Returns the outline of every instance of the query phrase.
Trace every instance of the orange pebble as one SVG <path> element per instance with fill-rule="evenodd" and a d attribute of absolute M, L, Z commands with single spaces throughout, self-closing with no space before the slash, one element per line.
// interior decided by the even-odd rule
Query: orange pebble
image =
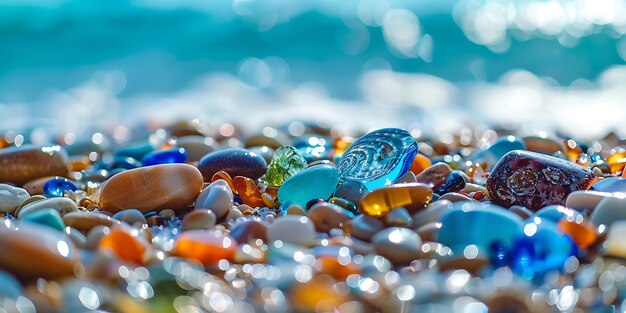
<path fill-rule="evenodd" d="M 393 209 L 410 205 L 415 206 L 421 206 L 431 201 L 433 190 L 426 185 L 421 183 L 407 183 L 405 184 L 399 184 L 388 186 L 374 190 L 364 197 L 359 205 L 360 211 L 367 215 L 376 217 L 383 216 Z"/>
<path fill-rule="evenodd" d="M 411 171 L 416 175 L 417 175 L 427 168 L 432 164 L 429 158 L 419 153 L 417 153 L 411 165 L 410 170 Z"/>
<path fill-rule="evenodd" d="M 99 250 L 104 251 L 110 251 L 120 259 L 122 260 L 141 264 L 144 260 L 144 255 L 147 249 L 147 243 L 145 243 L 137 230 L 124 227 L 113 227 L 101 240 L 99 244 Z"/>
<path fill-rule="evenodd" d="M 334 157 L 340 157 L 345 151 L 355 140 L 353 137 L 341 137 L 343 138 L 339 138 L 335 139 L 334 144 Z"/>
<path fill-rule="evenodd" d="M 583 153 L 583 151 L 576 141 L 569 139 L 570 140 L 565 140 L 564 142 L 566 149 L 566 155 L 569 160 L 575 163 L 581 153 Z"/>
<path fill-rule="evenodd" d="M 585 248 L 593 244 L 597 240 L 598 236 L 596 232 L 596 228 L 594 224 L 589 221 L 583 219 L 579 214 L 578 216 L 571 216 L 565 217 L 559 221 L 558 225 L 559 229 L 570 236 L 576 244 L 580 247 Z"/>
<path fill-rule="evenodd" d="M 327 255 L 317 257 L 315 267 L 318 268 L 319 272 L 328 274 L 339 280 L 345 280 L 349 276 L 353 274 L 360 274 L 361 272 L 358 266 L 354 263 L 350 261 L 346 262 L 340 262 L 335 256 Z"/>
<path fill-rule="evenodd" d="M 259 189 L 256 185 L 253 180 L 247 177 L 240 176 L 236 176 L 233 180 L 233 184 L 242 201 L 246 204 L 254 208 L 257 207 L 264 207 L 265 203 L 263 200 L 262 195 Z"/>
<path fill-rule="evenodd" d="M 88 157 L 86 156 L 81 156 L 77 157 L 74 157 L 69 160 L 68 164 L 68 168 L 70 171 L 74 171 L 78 172 L 84 170 L 85 170 L 89 167 L 91 163 Z"/>
<path fill-rule="evenodd" d="M 174 244 L 173 254 L 181 257 L 198 260 L 204 264 L 215 264 L 222 260 L 232 261 L 235 253 L 238 247 L 237 241 L 229 235 L 220 231 L 208 230 L 192 230 L 186 231 L 179 235 Z"/>
<path fill-rule="evenodd" d="M 227 172 L 223 171 L 218 171 L 212 176 L 211 181 L 211 182 L 215 182 L 217 180 L 222 179 L 226 181 L 230 188 L 233 193 L 236 194 L 237 192 L 233 184 L 233 180 L 229 174 Z"/>
<path fill-rule="evenodd" d="M 297 283 L 291 290 L 291 298 L 299 311 L 331 312 L 341 304 L 350 300 L 349 293 L 343 293 L 338 291 L 335 287 L 338 282 L 331 276 L 322 274 L 320 275 L 316 275 L 308 281 L 301 283 Z"/>
<path fill-rule="evenodd" d="M 606 161 L 609 166 L 611 173 L 616 173 L 623 170 L 626 164 L 626 150 L 622 149 L 619 149 L 619 150 L 613 153 L 606 158 Z"/>

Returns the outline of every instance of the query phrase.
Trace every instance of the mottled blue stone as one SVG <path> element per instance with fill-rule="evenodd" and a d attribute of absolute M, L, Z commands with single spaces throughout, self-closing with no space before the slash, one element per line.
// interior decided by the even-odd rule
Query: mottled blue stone
<path fill-rule="evenodd" d="M 56 177 L 49 180 L 44 184 L 43 189 L 45 194 L 49 196 L 62 197 L 64 191 L 74 191 L 78 189 L 76 185 L 69 180 L 65 178 L 61 177 Z"/>
<path fill-rule="evenodd" d="M 518 215 L 508 210 L 493 204 L 484 204 L 476 202 L 456 202 L 453 209 L 445 213 L 441 218 L 441 227 L 438 233 L 438 242 L 439 242 L 451 248 L 453 252 L 462 254 L 465 248 L 469 245 L 476 245 L 481 251 L 485 251 L 491 259 L 499 252 L 492 250 L 491 245 L 495 243 L 502 245 L 508 249 L 512 246 L 515 239 L 519 234 L 519 230 L 524 221 Z"/>
<path fill-rule="evenodd" d="M 51 209 L 46 209 L 38 210 L 34 212 L 28 214 L 19 218 L 23 221 L 26 221 L 43 225 L 56 229 L 60 231 L 65 231 L 65 225 L 63 220 L 58 211 L 50 208 Z"/>
<path fill-rule="evenodd" d="M 515 243 L 511 252 L 511 268 L 517 273 L 525 278 L 530 279 L 535 275 L 544 273 L 551 270 L 561 270 L 569 257 L 577 255 L 578 251 L 577 247 L 570 237 L 559 231 L 556 223 L 547 219 L 533 218 L 532 221 L 524 225 L 521 229 L 520 235 L 516 238 Z"/>
<path fill-rule="evenodd" d="M 175 148 L 161 151 L 154 151 L 147 154 L 143 157 L 142 162 L 143 166 L 148 166 L 160 164 L 175 163 L 184 163 L 187 158 L 187 151 L 183 148 Z"/>
<path fill-rule="evenodd" d="M 456 192 L 461 190 L 465 187 L 467 183 L 464 176 L 458 171 L 452 171 L 446 178 L 443 184 L 434 191 L 437 195 L 442 195 L 449 192 Z"/>
<path fill-rule="evenodd" d="M 341 181 L 357 181 L 362 183 L 369 190 L 373 190 L 388 185 L 392 184 L 408 171 L 413 160 L 417 152 L 418 145 L 414 138 L 406 130 L 395 128 L 387 128 L 371 132 L 360 138 L 350 145 L 347 150 L 343 153 L 337 164 Z"/>
<path fill-rule="evenodd" d="M 617 177 L 612 177 L 610 178 L 606 178 L 599 181 L 593 184 L 589 189 L 590 190 L 600 191 L 605 192 L 626 192 L 626 179 Z"/>
<path fill-rule="evenodd" d="M 538 217 L 538 218 L 550 220 L 556 223 L 560 220 L 565 217 L 573 217 L 581 214 L 576 211 L 560 205 L 549 205 L 539 210 L 535 213 L 533 217 Z"/>
<path fill-rule="evenodd" d="M 477 150 L 471 155 L 469 159 L 473 162 L 486 162 L 489 169 L 494 165 L 507 153 L 514 150 L 525 150 L 526 148 L 524 141 L 522 139 L 512 136 L 502 136 L 493 144 L 489 148 L 482 150 Z"/>
<path fill-rule="evenodd" d="M 317 199 L 328 199 L 334 192 L 339 181 L 337 168 L 331 165 L 316 165 L 308 168 L 303 171 L 296 174 L 285 181 L 280 187 L 278 191 L 278 198 L 281 203 L 289 202 L 295 204 L 305 207 L 310 200 Z"/>

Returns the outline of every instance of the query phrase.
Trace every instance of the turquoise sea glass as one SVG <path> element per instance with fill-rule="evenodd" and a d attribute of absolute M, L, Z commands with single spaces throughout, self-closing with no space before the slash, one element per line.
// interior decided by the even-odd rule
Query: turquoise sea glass
<path fill-rule="evenodd" d="M 330 165 L 324 164 L 310 167 L 286 180 L 280 187 L 278 191 L 278 198 L 281 203 L 297 204 L 303 207 L 306 207 L 307 202 L 313 199 L 328 199 L 334 192 L 339 181 L 337 167 Z"/>

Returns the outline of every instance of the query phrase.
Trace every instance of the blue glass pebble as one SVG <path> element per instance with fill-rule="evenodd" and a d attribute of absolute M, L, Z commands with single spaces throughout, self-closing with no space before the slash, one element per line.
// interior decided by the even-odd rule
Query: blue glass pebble
<path fill-rule="evenodd" d="M 574 217 L 581 214 L 580 213 L 572 209 L 559 205 L 549 205 L 539 210 L 535 213 L 533 217 L 537 217 L 542 219 L 546 219 L 552 221 L 556 223 L 560 220 L 565 217 Z"/>
<path fill-rule="evenodd" d="M 525 278 L 530 279 L 535 275 L 544 273 L 551 270 L 562 270 L 566 260 L 571 256 L 576 256 L 578 252 L 576 245 L 569 236 L 559 231 L 557 224 L 547 219 L 533 218 L 533 221 L 525 224 L 521 229 L 520 234 L 516 240 L 511 253 L 511 266 L 514 271 Z"/>
<path fill-rule="evenodd" d="M 154 151 L 147 154 L 143 157 L 142 162 L 143 166 L 148 166 L 160 164 L 175 163 L 184 163 L 187 158 L 187 151 L 183 148 L 175 148 L 161 151 Z"/>
<path fill-rule="evenodd" d="M 496 242 L 510 249 L 515 239 L 519 234 L 519 230 L 524 221 L 518 215 L 508 210 L 493 204 L 485 204 L 474 202 L 455 202 L 452 210 L 445 213 L 440 220 L 442 225 L 438 233 L 438 242 L 439 242 L 451 248 L 453 252 L 462 254 L 465 248 L 469 245 L 476 245 L 481 251 L 485 251 L 492 259 L 497 251 L 491 250 L 491 245 Z"/>
<path fill-rule="evenodd" d="M 449 192 L 456 192 L 461 190 L 466 187 L 466 182 L 465 178 L 461 173 L 457 171 L 452 171 L 446 178 L 445 182 L 433 192 L 439 195 L 442 195 Z"/>
<path fill-rule="evenodd" d="M 506 246 L 502 243 L 498 241 L 493 241 L 489 246 L 490 251 L 492 256 L 491 259 L 491 264 L 496 267 L 503 267 L 508 265 L 509 261 L 509 252 Z"/>
<path fill-rule="evenodd" d="M 328 199 L 336 189 L 336 187 L 339 181 L 337 168 L 335 166 L 323 164 L 324 165 L 316 165 L 308 168 L 303 171 L 296 174 L 285 181 L 280 187 L 278 191 L 278 198 L 281 203 L 290 202 L 305 207 L 310 200 L 315 199 Z"/>
<path fill-rule="evenodd" d="M 478 150 L 472 154 L 469 158 L 473 163 L 478 162 L 483 162 L 487 163 L 489 170 L 507 153 L 514 150 L 525 150 L 526 148 L 525 144 L 523 140 L 514 136 L 505 136 L 500 138 L 488 148 L 484 150 Z"/>
<path fill-rule="evenodd" d="M 368 190 L 373 190 L 388 185 L 392 184 L 408 171 L 413 160 L 417 152 L 418 145 L 414 138 L 406 130 L 395 128 L 387 128 L 371 132 L 360 138 L 350 145 L 341 157 L 337 164 L 341 181 L 358 181 L 365 185 Z"/>
<path fill-rule="evenodd" d="M 589 189 L 590 190 L 600 191 L 605 192 L 626 192 L 626 179 L 617 177 L 612 177 L 610 178 L 606 178 L 599 181 L 593 184 Z"/>
<path fill-rule="evenodd" d="M 59 197 L 63 196 L 63 191 L 74 191 L 78 189 L 76 185 L 69 180 L 65 178 L 61 177 L 56 177 L 49 180 L 44 184 L 43 189 L 45 194 L 49 196 Z"/>

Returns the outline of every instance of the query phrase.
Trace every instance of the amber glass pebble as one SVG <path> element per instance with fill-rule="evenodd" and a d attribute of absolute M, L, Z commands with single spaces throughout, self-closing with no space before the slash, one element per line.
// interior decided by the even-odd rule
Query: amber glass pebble
<path fill-rule="evenodd" d="M 583 151 L 576 141 L 569 139 L 564 142 L 566 149 L 566 155 L 568 159 L 569 160 L 575 163 L 581 153 L 583 153 Z"/>
<path fill-rule="evenodd" d="M 225 180 L 231 189 L 231 190 L 235 195 L 237 192 L 233 184 L 233 180 L 231 177 L 227 172 L 223 171 L 219 171 L 213 175 L 211 179 L 211 182 L 214 182 L 220 179 L 221 179 Z"/>
<path fill-rule="evenodd" d="M 87 156 L 77 156 L 79 157 L 74 157 L 69 160 L 68 165 L 67 165 L 69 170 L 72 171 L 78 172 L 84 170 L 85 170 L 90 166 L 91 162 Z"/>
<path fill-rule="evenodd" d="M 354 141 L 355 139 L 352 137 L 343 136 L 345 137 L 338 138 L 334 140 L 334 157 L 340 157 L 345 151 Z"/>
<path fill-rule="evenodd" d="M 238 247 L 237 241 L 230 236 L 220 231 L 210 230 L 190 230 L 184 232 L 178 236 L 174 244 L 173 254 L 183 257 L 197 260 L 205 264 L 215 264 L 222 260 L 232 261 L 234 254 Z"/>
<path fill-rule="evenodd" d="M 99 244 L 99 250 L 104 251 L 110 251 L 120 259 L 126 261 L 142 264 L 144 255 L 147 249 L 145 243 L 137 230 L 124 227 L 113 227 L 101 240 Z"/>
<path fill-rule="evenodd" d="M 254 208 L 257 207 L 261 207 L 265 206 L 265 202 L 263 200 L 262 195 L 259 189 L 252 179 L 246 177 L 240 176 L 236 176 L 232 181 L 235 188 L 240 197 L 244 203 Z"/>
<path fill-rule="evenodd" d="M 429 158 L 419 153 L 417 153 L 411 165 L 409 170 L 415 174 L 416 176 L 431 165 L 431 162 Z"/>
<path fill-rule="evenodd" d="M 606 158 L 606 162 L 608 163 L 610 170 L 612 173 L 616 173 L 623 170 L 626 164 L 626 150 L 622 149 L 618 149 L 620 150 L 616 151 Z"/>
<path fill-rule="evenodd" d="M 559 221 L 558 226 L 560 230 L 570 236 L 577 245 L 582 248 L 585 248 L 595 243 L 598 238 L 595 225 L 589 221 L 585 220 L 582 215 L 578 215 L 564 217 Z"/>
<path fill-rule="evenodd" d="M 416 206 L 424 205 L 431 200 L 433 191 L 427 185 L 419 183 L 408 183 L 406 184 L 398 184 L 376 189 L 371 192 L 364 197 L 359 206 L 360 211 L 369 216 L 383 216 L 393 209 L 409 205 Z"/>

